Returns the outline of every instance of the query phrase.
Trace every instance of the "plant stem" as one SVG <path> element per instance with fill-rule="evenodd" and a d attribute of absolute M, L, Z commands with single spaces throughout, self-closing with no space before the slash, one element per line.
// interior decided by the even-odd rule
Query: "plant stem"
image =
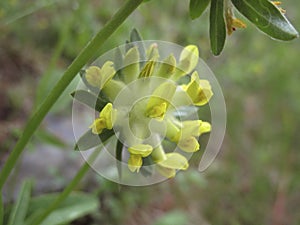
<path fill-rule="evenodd" d="M 0 191 L 3 187 L 16 162 L 21 154 L 24 148 L 48 112 L 69 84 L 80 70 L 103 44 L 111 35 L 124 21 L 142 2 L 144 0 L 127 0 L 121 7 L 105 25 L 87 45 L 75 59 L 65 72 L 62 77 L 54 87 L 50 93 L 45 100 L 38 109 L 32 116 L 29 120 L 26 126 L 22 135 L 19 139 L 15 147 L 8 158 L 1 171 L 0 176 Z"/>
<path fill-rule="evenodd" d="M 4 224 L 3 223 L 4 213 L 4 209 L 3 204 L 4 204 L 2 200 L 2 193 L 0 193 L 0 225 Z"/>
<path fill-rule="evenodd" d="M 42 224 L 41 223 L 42 221 L 47 218 L 47 216 L 61 204 L 69 195 L 72 191 L 78 184 L 84 176 L 89 170 L 90 166 L 95 160 L 100 152 L 97 148 L 94 151 L 89 157 L 84 164 L 77 173 L 76 175 L 68 185 L 53 202 L 52 204 L 51 204 L 39 215 L 29 224 L 34 225 Z"/>

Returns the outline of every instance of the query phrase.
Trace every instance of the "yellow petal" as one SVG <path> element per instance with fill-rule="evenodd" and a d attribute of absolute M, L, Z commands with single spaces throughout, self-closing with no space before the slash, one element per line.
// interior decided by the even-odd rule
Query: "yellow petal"
<path fill-rule="evenodd" d="M 198 151 L 200 148 L 200 146 L 196 138 L 192 136 L 191 137 L 183 139 L 180 139 L 178 143 L 178 147 L 184 151 L 186 152 L 190 152 L 190 153 Z"/>
<path fill-rule="evenodd" d="M 176 86 L 174 83 L 170 82 L 165 82 L 159 86 L 155 89 L 147 104 L 146 109 L 146 116 L 153 118 L 163 119 L 164 116 L 167 110 L 167 108 L 170 103 L 176 90 Z"/>
<path fill-rule="evenodd" d="M 97 118 L 90 127 L 91 129 L 92 127 L 92 133 L 96 134 L 100 134 L 103 130 L 104 129 L 106 128 L 106 123 L 104 119 L 102 118 Z"/>
<path fill-rule="evenodd" d="M 152 146 L 151 145 L 143 144 L 139 144 L 132 146 L 128 148 L 128 150 L 131 154 L 132 155 L 140 155 L 142 157 L 146 157 L 150 155 L 153 150 Z"/>
<path fill-rule="evenodd" d="M 113 67 L 113 63 L 112 61 L 108 61 L 106 62 L 105 62 L 101 69 L 101 79 L 100 90 L 105 86 L 108 81 L 112 79 L 116 72 L 114 68 Z"/>
<path fill-rule="evenodd" d="M 176 80 L 180 78 L 182 76 L 186 74 L 188 74 L 194 70 L 198 62 L 199 58 L 199 52 L 197 46 L 193 45 L 189 45 L 185 47 L 181 53 L 179 61 L 178 67 L 174 75 L 174 80 Z"/>
<path fill-rule="evenodd" d="M 210 99 L 213 95 L 209 81 L 205 80 L 200 80 L 196 71 L 192 75 L 192 77 L 190 82 L 185 88 L 186 92 L 189 96 L 194 105 L 201 106 L 207 104 Z"/>
<path fill-rule="evenodd" d="M 209 122 L 205 122 L 203 120 L 200 126 L 200 134 L 207 133 L 211 131 L 211 124 Z"/>
<path fill-rule="evenodd" d="M 175 177 L 176 173 L 176 170 L 175 169 L 171 169 L 163 167 L 164 166 L 157 165 L 156 168 L 159 173 L 163 176 L 167 178 L 171 178 Z"/>
<path fill-rule="evenodd" d="M 170 169 L 181 170 L 186 170 L 188 168 L 189 164 L 187 159 L 182 155 L 178 153 L 172 152 L 174 153 L 167 153 L 166 156 L 166 160 L 163 161 L 158 163 L 158 165 L 159 165 L 166 168 Z"/>
<path fill-rule="evenodd" d="M 142 165 L 142 157 L 139 155 L 137 155 L 131 154 L 128 161 L 128 167 L 131 172 L 139 172 L 139 170 Z"/>
<path fill-rule="evenodd" d="M 107 129 L 112 129 L 114 123 L 116 119 L 116 113 L 117 113 L 116 109 L 113 109 L 113 107 L 111 103 L 108 103 L 102 110 L 99 117 L 104 119 L 106 126 Z"/>
<path fill-rule="evenodd" d="M 181 135 L 181 139 L 184 139 L 190 136 L 199 137 L 201 134 L 206 133 L 211 131 L 211 127 L 210 123 L 200 120 L 187 120 L 189 121 L 184 121 L 182 122 Z"/>
<path fill-rule="evenodd" d="M 173 54 L 170 55 L 170 56 L 165 59 L 164 60 L 161 64 L 156 73 L 156 76 L 167 78 L 171 77 L 175 71 L 176 67 L 176 60 Z"/>
<path fill-rule="evenodd" d="M 90 66 L 92 67 L 89 67 L 86 71 L 85 77 L 88 83 L 93 86 L 96 87 L 100 87 L 101 81 L 101 71 L 99 67 L 95 66 Z"/>

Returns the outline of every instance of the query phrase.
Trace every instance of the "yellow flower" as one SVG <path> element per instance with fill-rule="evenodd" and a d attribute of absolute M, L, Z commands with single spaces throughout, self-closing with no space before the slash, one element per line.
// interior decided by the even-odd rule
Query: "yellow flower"
<path fill-rule="evenodd" d="M 131 146 L 128 150 L 130 154 L 130 156 L 128 162 L 128 167 L 131 172 L 139 172 L 139 170 L 142 165 L 142 158 L 145 157 L 149 156 L 153 150 L 153 149 L 151 145 L 143 144 L 136 144 L 138 145 Z"/>
<path fill-rule="evenodd" d="M 183 121 L 182 124 L 181 133 L 181 137 L 182 139 L 186 138 L 190 136 L 199 137 L 201 134 L 210 132 L 211 131 L 211 127 L 210 123 L 200 120 L 189 120 L 187 121 Z"/>
<path fill-rule="evenodd" d="M 113 107 L 111 103 L 108 103 L 102 110 L 99 114 L 99 116 L 93 123 L 93 124 L 89 127 L 92 128 L 92 133 L 96 134 L 100 134 L 105 129 L 112 129 L 113 127 L 113 125 L 116 119 L 116 113 L 117 113 L 116 109 L 113 109 Z"/>
<path fill-rule="evenodd" d="M 170 178 L 175 176 L 176 174 L 176 170 L 186 170 L 189 166 L 188 161 L 185 157 L 178 153 L 167 153 L 166 155 L 165 153 L 166 159 L 162 161 L 157 164 L 157 170 L 164 176 Z"/>
<path fill-rule="evenodd" d="M 200 80 L 198 76 L 198 73 L 195 71 L 192 75 L 190 83 L 186 86 L 184 86 L 184 89 L 190 98 L 194 105 L 199 106 L 205 105 L 210 99 L 213 95 L 210 84 L 207 80 Z"/>
<path fill-rule="evenodd" d="M 176 86 L 174 83 L 170 82 L 165 82 L 159 86 L 155 89 L 147 104 L 146 109 L 146 116 L 151 118 L 155 118 L 161 121 L 164 117 L 171 100 L 176 90 Z"/>
<path fill-rule="evenodd" d="M 177 80 L 184 75 L 189 74 L 196 66 L 197 65 L 199 56 L 199 52 L 197 46 L 193 45 L 189 45 L 185 47 L 181 53 L 179 61 L 178 67 L 173 77 L 174 80 Z"/>
<path fill-rule="evenodd" d="M 96 87 L 97 87 L 101 90 L 106 84 L 108 81 L 112 79 L 116 72 L 114 68 L 113 67 L 113 62 L 109 61 L 108 61 L 102 66 L 101 70 L 100 68 L 96 66 L 92 66 L 87 69 L 86 72 L 85 76 L 88 83 L 93 86 Z"/>
<path fill-rule="evenodd" d="M 181 149 L 186 152 L 190 152 L 190 153 L 198 151 L 200 148 L 200 146 L 197 139 L 193 136 L 191 136 L 189 137 L 184 139 L 180 139 L 178 143 L 178 147 Z"/>

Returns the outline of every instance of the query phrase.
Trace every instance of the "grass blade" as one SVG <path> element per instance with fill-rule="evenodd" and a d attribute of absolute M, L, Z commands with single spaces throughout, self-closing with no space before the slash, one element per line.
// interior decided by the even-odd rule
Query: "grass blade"
<path fill-rule="evenodd" d="M 15 204 L 10 215 L 8 225 L 23 225 L 27 211 L 30 199 L 31 186 L 31 182 L 29 181 L 25 181 L 23 184 L 16 203 Z"/>

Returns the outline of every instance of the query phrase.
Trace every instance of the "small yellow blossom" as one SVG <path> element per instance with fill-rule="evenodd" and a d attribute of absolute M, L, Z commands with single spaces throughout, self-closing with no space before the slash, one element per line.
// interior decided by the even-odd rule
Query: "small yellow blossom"
<path fill-rule="evenodd" d="M 93 124 L 89 127 L 92 128 L 92 132 L 95 134 L 100 134 L 105 129 L 112 129 L 113 127 L 113 125 L 116 119 L 116 109 L 113 109 L 113 107 L 111 103 L 108 103 L 102 110 L 99 114 L 99 116 L 93 123 Z"/>
<path fill-rule="evenodd" d="M 114 68 L 113 67 L 113 62 L 109 61 L 108 61 L 102 66 L 101 70 L 100 68 L 96 66 L 92 66 L 87 69 L 86 71 L 86 75 L 85 75 L 87 82 L 91 85 L 95 87 L 98 87 L 100 90 L 105 86 L 108 81 L 112 79 L 116 72 Z"/>
<path fill-rule="evenodd" d="M 146 116 L 151 118 L 155 118 L 161 121 L 164 117 L 171 100 L 172 100 L 174 94 L 176 90 L 176 86 L 174 83 L 170 82 L 165 82 L 159 86 L 155 89 L 147 104 L 146 109 Z"/>
<path fill-rule="evenodd" d="M 167 153 L 166 155 L 166 159 L 158 163 L 157 166 L 158 171 L 164 176 L 170 178 L 175 176 L 176 174 L 176 170 L 186 170 L 189 166 L 188 161 L 185 157 L 178 153 Z"/>
<path fill-rule="evenodd" d="M 186 86 L 184 86 L 184 88 L 186 92 L 191 99 L 194 105 L 199 106 L 205 105 L 210 99 L 213 95 L 210 84 L 207 80 L 200 80 L 198 76 L 198 73 L 195 71 L 192 75 L 190 83 Z"/>
<path fill-rule="evenodd" d="M 184 139 L 180 139 L 178 143 L 178 147 L 183 150 L 183 151 L 192 153 L 198 151 L 200 148 L 200 146 L 197 139 L 193 136 L 190 136 L 190 137 Z"/>
<path fill-rule="evenodd" d="M 136 144 L 138 145 L 131 146 L 128 150 L 130 154 L 130 156 L 128 162 L 128 167 L 131 172 L 139 172 L 139 170 L 142 165 L 142 158 L 145 157 L 149 156 L 153 150 L 153 149 L 151 145 L 143 144 Z"/>

